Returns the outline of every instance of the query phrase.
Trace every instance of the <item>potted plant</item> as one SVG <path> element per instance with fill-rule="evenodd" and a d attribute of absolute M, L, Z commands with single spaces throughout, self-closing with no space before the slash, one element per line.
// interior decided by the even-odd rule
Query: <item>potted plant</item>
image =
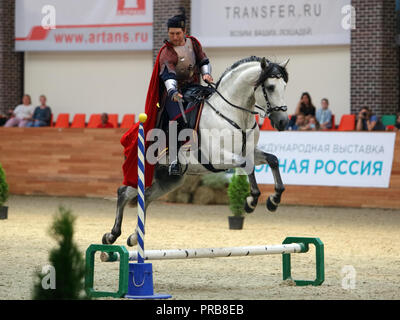
<path fill-rule="evenodd" d="M 8 207 L 2 205 L 7 201 L 8 197 L 8 185 L 6 181 L 5 173 L 0 163 L 0 219 L 7 219 L 8 215 Z"/>
<path fill-rule="evenodd" d="M 228 187 L 228 191 L 229 205 L 231 211 L 233 215 L 228 217 L 229 221 L 229 229 L 239 230 L 243 228 L 244 216 L 245 211 L 244 208 L 244 204 L 250 192 L 249 189 L 249 184 L 247 179 L 247 175 L 243 174 L 240 169 L 236 169 L 234 174 Z"/>

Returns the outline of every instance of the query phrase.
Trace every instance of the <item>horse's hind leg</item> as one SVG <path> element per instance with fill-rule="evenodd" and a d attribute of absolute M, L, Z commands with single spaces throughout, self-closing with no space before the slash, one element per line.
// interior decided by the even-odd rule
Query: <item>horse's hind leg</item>
<path fill-rule="evenodd" d="M 103 235 L 102 242 L 104 244 L 113 244 L 116 240 L 121 234 L 121 228 L 123 216 L 124 208 L 128 202 L 134 199 L 137 195 L 137 190 L 132 187 L 128 186 L 122 186 L 118 188 L 118 196 L 116 214 L 115 222 L 113 227 L 111 233 L 107 233 Z"/>
<path fill-rule="evenodd" d="M 145 194 L 145 220 L 147 215 L 147 208 L 151 202 L 161 197 L 167 193 L 179 187 L 183 184 L 184 180 L 184 176 L 169 176 L 167 166 L 156 167 L 155 174 L 155 178 L 153 183 L 150 187 L 146 189 Z M 135 232 L 130 235 L 127 240 L 127 246 L 133 246 L 137 244 L 137 225 Z M 145 224 L 145 221 L 143 223 Z"/>

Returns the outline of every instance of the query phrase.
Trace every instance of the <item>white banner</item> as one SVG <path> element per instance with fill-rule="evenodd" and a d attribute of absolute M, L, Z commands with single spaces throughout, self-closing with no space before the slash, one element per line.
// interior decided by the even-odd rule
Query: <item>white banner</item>
<path fill-rule="evenodd" d="M 16 11 L 15 42 L 17 51 L 52 51 L 117 50 L 151 50 L 153 41 L 153 0 L 40 0 L 16 0 Z"/>
<path fill-rule="evenodd" d="M 206 47 L 267 46 L 320 45 L 335 45 L 350 44 L 350 29 L 352 25 L 352 12 L 349 0 L 298 0 L 294 1 L 276 0 L 192 0 L 191 31 L 202 43 Z"/>
<path fill-rule="evenodd" d="M 395 133 L 341 132 L 283 132 L 261 131 L 258 147 L 265 152 L 274 154 L 278 157 L 283 183 L 289 185 L 308 185 L 331 186 L 362 187 L 373 187 L 388 188 L 391 174 L 395 140 Z M 273 184 L 272 172 L 268 165 L 262 165 L 255 168 L 257 182 L 261 184 Z"/>

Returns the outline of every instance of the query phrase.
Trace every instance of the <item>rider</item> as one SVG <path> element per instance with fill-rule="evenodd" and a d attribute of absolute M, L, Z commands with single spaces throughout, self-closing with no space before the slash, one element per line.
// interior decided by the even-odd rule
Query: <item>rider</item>
<path fill-rule="evenodd" d="M 204 52 L 200 43 L 196 38 L 186 35 L 186 18 L 184 12 L 169 19 L 167 24 L 169 40 L 164 41 L 165 44 L 159 53 L 159 71 L 160 79 L 164 84 L 166 89 L 160 99 L 160 104 L 166 111 L 170 121 L 177 121 L 178 126 L 178 130 L 185 128 L 186 124 L 181 114 L 182 99 L 183 97 L 180 92 L 184 86 L 191 84 L 200 84 L 200 72 L 204 81 L 213 82 L 211 74 L 211 66 L 209 60 Z M 169 170 L 169 175 L 182 175 L 182 169 L 177 157 L 170 165 Z"/>
<path fill-rule="evenodd" d="M 203 51 L 201 45 L 197 39 L 186 35 L 186 19 L 184 13 L 173 17 L 168 20 L 168 26 L 169 42 L 167 39 L 159 51 L 155 63 L 150 81 L 145 104 L 145 112 L 148 117 L 147 121 L 143 124 L 145 135 L 156 127 L 159 113 L 165 110 L 170 120 L 176 120 L 181 130 L 185 125 L 182 118 L 178 101 L 183 95 L 179 92 L 185 84 L 200 84 L 200 72 L 203 80 L 212 82 L 211 71 L 209 60 Z M 137 188 L 138 184 L 138 142 L 139 122 L 133 125 L 121 138 L 121 143 L 124 148 L 125 161 L 122 166 L 124 177 L 123 185 Z M 149 163 L 146 158 L 145 167 L 145 188 L 152 186 L 155 167 L 154 163 Z M 181 166 L 177 159 L 170 164 L 169 173 L 172 175 L 178 175 L 182 174 Z M 152 143 L 146 140 L 146 148 Z"/>

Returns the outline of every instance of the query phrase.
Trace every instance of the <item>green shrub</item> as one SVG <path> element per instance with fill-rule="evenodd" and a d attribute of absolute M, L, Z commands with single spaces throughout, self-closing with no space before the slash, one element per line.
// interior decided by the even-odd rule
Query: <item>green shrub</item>
<path fill-rule="evenodd" d="M 55 288 L 43 288 L 43 279 L 46 275 L 40 273 L 36 273 L 36 282 L 33 291 L 33 299 L 40 300 L 57 300 L 66 299 L 71 300 L 87 298 L 84 292 L 84 286 L 85 264 L 83 256 L 76 245 L 73 241 L 74 227 L 75 218 L 70 211 L 63 207 L 59 207 L 58 212 L 49 231 L 52 238 L 57 242 L 58 246 L 51 250 L 49 256 L 50 265 L 55 269 Z"/>
<path fill-rule="evenodd" d="M 228 187 L 229 206 L 232 213 L 236 216 L 242 216 L 244 212 L 244 207 L 247 196 L 250 194 L 249 185 L 247 178 L 247 175 L 239 174 L 237 169 L 234 174 Z"/>
<path fill-rule="evenodd" d="M 4 206 L 2 205 L 7 201 L 8 197 L 8 194 L 9 190 L 8 185 L 6 181 L 6 178 L 5 173 L 0 163 L 0 206 Z"/>

